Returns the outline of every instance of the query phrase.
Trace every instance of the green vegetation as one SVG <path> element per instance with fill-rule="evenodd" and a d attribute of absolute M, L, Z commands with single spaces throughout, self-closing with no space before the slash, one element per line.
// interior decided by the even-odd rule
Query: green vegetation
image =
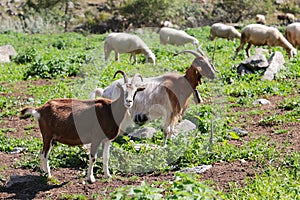
<path fill-rule="evenodd" d="M 216 43 L 215 66 L 219 69 L 218 79 L 212 81 L 205 79 L 203 84 L 197 88 L 205 102 L 199 105 L 191 104 L 183 117 L 195 123 L 198 130 L 186 133 L 182 133 L 168 142 L 167 148 L 161 149 L 163 134 L 159 127 L 161 123 L 157 120 L 147 125 L 154 127 L 158 130 L 153 139 L 141 140 L 133 140 L 127 136 L 120 136 L 113 144 L 111 150 L 110 169 L 113 174 L 131 173 L 136 174 L 149 172 L 162 173 L 172 170 L 218 162 L 231 162 L 239 160 L 259 163 L 254 167 L 259 173 L 251 179 L 247 180 L 243 188 L 232 183 L 230 187 L 230 193 L 220 191 L 209 182 L 200 182 L 200 176 L 176 173 L 174 181 L 159 181 L 152 183 L 143 182 L 140 186 L 125 186 L 116 190 L 107 198 L 122 199 L 217 199 L 221 198 L 230 199 L 299 199 L 300 156 L 299 152 L 287 152 L 283 150 L 290 144 L 273 142 L 269 136 L 259 136 L 254 132 L 249 133 L 250 139 L 246 140 L 230 130 L 236 127 L 247 127 L 252 126 L 238 118 L 245 112 L 233 111 L 234 108 L 248 108 L 248 117 L 260 115 L 260 125 L 277 127 L 275 134 L 287 134 L 290 130 L 280 128 L 280 125 L 295 122 L 299 123 L 300 109 L 299 91 L 300 87 L 300 61 L 299 56 L 287 62 L 287 68 L 279 74 L 275 81 L 260 81 L 260 74 L 256 74 L 238 77 L 232 66 L 238 63 L 244 59 L 242 52 L 234 62 L 232 57 L 238 42 L 217 39 Z M 11 63 L 0 64 L 0 124 L 11 117 L 16 117 L 19 113 L 20 108 L 28 105 L 38 106 L 53 98 L 64 97 L 70 97 L 86 99 L 91 91 L 96 87 L 104 87 L 113 81 L 112 77 L 115 71 L 119 69 L 126 71 L 130 77 L 138 71 L 145 77 L 153 76 L 173 71 L 183 73 L 194 58 L 190 55 L 180 55 L 173 58 L 173 53 L 178 52 L 185 47 L 163 46 L 159 44 L 158 35 L 150 32 L 140 35 L 156 54 L 157 60 L 157 66 L 143 63 L 145 59 L 143 55 L 138 56 L 140 64 L 135 65 L 129 62 L 129 54 L 121 54 L 119 63 L 113 61 L 113 54 L 108 62 L 104 63 L 103 46 L 103 41 L 106 35 L 81 35 L 74 33 L 63 34 L 35 35 L 9 32 L 1 35 L 0 45 L 5 44 L 12 44 L 18 53 Z M 14 127 L 0 126 L 0 151 L 9 153 L 16 147 L 24 147 L 28 149 L 19 163 L 17 167 L 32 169 L 39 165 L 38 154 L 42 145 L 41 139 L 31 136 L 37 127 L 36 122 L 32 120 L 32 125 L 24 126 L 24 138 L 19 138 L 14 136 L 18 130 Z M 79 147 L 69 147 L 58 143 L 50 153 L 50 167 L 58 169 L 64 167 L 77 167 L 85 172 L 88 161 L 88 155 Z M 264 115 L 268 112 L 253 104 L 254 99 L 271 97 L 284 96 L 285 100 L 275 104 L 283 112 L 270 115 Z M 209 27 L 186 30 L 198 38 L 204 50 L 211 59 L 213 55 L 214 42 L 208 41 Z M 87 198 L 84 194 L 64 194 L 61 199 L 85 199 L 96 198 L 104 194 L 99 193 Z M 98 158 L 95 168 L 96 173 L 102 174 L 102 161 Z M 213 145 L 209 142 L 211 126 L 214 130 Z M 243 144 L 238 146 L 231 143 L 232 138 Z M 288 61 L 283 49 L 279 48 L 273 48 L 283 53 Z M 142 145 L 140 149 L 135 148 L 136 143 Z M 192 45 L 187 45 L 185 49 L 193 49 Z"/>

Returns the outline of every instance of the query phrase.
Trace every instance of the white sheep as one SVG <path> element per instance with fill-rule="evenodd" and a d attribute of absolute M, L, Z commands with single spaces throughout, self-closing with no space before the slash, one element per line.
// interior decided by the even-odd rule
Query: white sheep
<path fill-rule="evenodd" d="M 181 30 L 177 30 L 172 28 L 166 27 L 164 27 L 160 29 L 159 33 L 160 43 L 164 45 L 168 44 L 180 46 L 178 45 L 184 45 L 188 43 L 191 43 L 196 46 L 197 45 L 199 44 L 199 41 L 194 37 L 188 34 L 185 31 Z"/>
<path fill-rule="evenodd" d="M 104 175 L 107 177 L 111 177 L 108 169 L 109 151 L 111 141 L 117 137 L 120 131 L 120 125 L 125 117 L 128 113 L 128 109 L 132 107 L 135 93 L 144 89 L 135 85 L 137 74 L 129 84 L 126 74 L 122 71 L 118 70 L 115 74 L 121 73 L 124 78 L 124 85 L 117 84 L 117 89 L 120 93 L 119 98 L 113 101 L 112 100 L 103 98 L 95 100 L 81 100 L 65 98 L 61 99 L 54 99 L 50 100 L 38 108 L 27 107 L 21 110 L 21 118 L 26 116 L 26 114 L 31 114 L 37 119 L 43 139 L 43 148 L 40 155 L 41 163 L 41 169 L 45 171 L 50 178 L 51 176 L 48 158 L 51 147 L 54 142 L 59 142 L 73 146 L 76 145 L 91 144 L 89 165 L 87 177 L 90 182 L 95 182 L 95 178 L 93 174 L 93 166 L 95 161 L 96 161 L 98 148 L 101 143 L 103 143 L 103 165 Z"/>
<path fill-rule="evenodd" d="M 181 118 L 187 108 L 191 94 L 194 94 L 196 98 L 196 103 L 200 103 L 201 99 L 196 88 L 202 81 L 202 76 L 205 76 L 209 78 L 215 78 L 215 72 L 216 70 L 205 55 L 192 50 L 185 50 L 180 53 L 191 53 L 196 57 L 193 61 L 190 67 L 186 71 L 184 76 L 178 73 L 169 73 L 156 77 L 144 78 L 142 86 L 146 88 L 144 91 L 137 93 L 136 97 L 135 97 L 133 106 L 130 110 L 133 121 L 138 124 L 142 124 L 149 120 L 151 120 L 163 117 L 164 121 L 163 123 L 164 133 L 164 146 L 166 143 L 166 139 L 174 132 L 174 128 L 179 119 Z M 95 97 L 96 93 L 100 94 L 104 97 L 113 99 L 119 96 L 119 92 L 115 89 L 118 82 L 123 81 L 119 79 L 103 90 L 99 89 L 94 90 L 91 96 Z"/>
<path fill-rule="evenodd" d="M 272 46 L 280 46 L 285 49 L 288 54 L 289 58 L 294 57 L 297 53 L 295 48 L 289 42 L 279 31 L 279 30 L 273 27 L 269 27 L 264 25 L 258 24 L 251 24 L 244 27 L 241 32 L 240 46 L 236 49 L 236 53 L 235 54 L 234 59 L 236 58 L 239 51 L 243 48 L 246 43 L 248 43 L 248 44 L 245 50 L 247 54 L 248 58 L 249 56 L 249 50 L 251 46 L 251 45 L 260 46 L 266 45 L 270 48 Z"/>
<path fill-rule="evenodd" d="M 155 56 L 149 48 L 142 39 L 138 36 L 133 34 L 125 33 L 110 33 L 106 38 L 104 42 L 104 46 L 105 60 L 107 61 L 109 58 L 111 51 L 115 51 L 115 60 L 119 61 L 119 54 L 129 53 L 131 54 L 130 59 L 131 61 L 132 55 L 134 58 L 134 62 L 137 63 L 136 54 L 143 53 L 146 57 L 146 62 L 150 62 L 154 64 L 155 66 Z"/>
<path fill-rule="evenodd" d="M 255 18 L 257 24 L 264 24 L 262 25 L 266 24 L 266 20 L 265 16 L 261 14 L 257 14 Z"/>
<path fill-rule="evenodd" d="M 229 40 L 233 40 L 235 38 L 240 39 L 241 35 L 239 31 L 237 30 L 232 26 L 223 24 L 224 23 L 216 23 L 212 25 L 210 31 L 210 39 L 213 40 L 217 37 L 221 38 L 225 38 Z"/>
<path fill-rule="evenodd" d="M 296 23 L 293 23 L 287 26 L 285 32 L 285 36 L 290 43 L 295 47 L 300 47 L 300 23 L 298 22 L 294 22 Z"/>

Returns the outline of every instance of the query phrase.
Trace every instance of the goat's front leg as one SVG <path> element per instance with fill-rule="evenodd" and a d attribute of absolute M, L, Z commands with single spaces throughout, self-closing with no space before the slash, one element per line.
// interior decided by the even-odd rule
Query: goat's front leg
<path fill-rule="evenodd" d="M 171 135 L 173 133 L 174 127 L 173 128 L 174 122 L 173 124 L 174 120 L 174 117 L 172 113 L 165 112 L 164 115 L 165 115 L 164 122 L 164 136 L 163 147 L 167 146 L 166 145 L 166 142 L 167 140 Z"/>
<path fill-rule="evenodd" d="M 118 61 L 119 61 L 119 53 L 115 51 L 115 60 Z"/>
<path fill-rule="evenodd" d="M 93 183 L 95 182 L 95 178 L 93 174 L 93 167 L 95 162 L 97 158 L 97 152 L 100 144 L 100 140 L 98 143 L 98 141 L 96 142 L 92 142 L 90 150 L 89 166 L 88 170 L 87 179 L 89 182 Z"/>
<path fill-rule="evenodd" d="M 103 166 L 104 176 L 108 178 L 113 177 L 110 174 L 108 167 L 109 158 L 110 148 L 111 141 L 109 140 L 107 140 L 103 142 Z"/>

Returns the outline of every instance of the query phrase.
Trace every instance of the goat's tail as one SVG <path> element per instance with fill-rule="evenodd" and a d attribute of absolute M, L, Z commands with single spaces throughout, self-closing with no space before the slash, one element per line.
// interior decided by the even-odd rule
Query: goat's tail
<path fill-rule="evenodd" d="M 105 91 L 101 88 L 97 88 L 91 92 L 89 96 L 91 100 L 92 99 L 96 99 L 98 95 L 99 96 L 102 96 L 103 95 L 103 91 Z"/>
<path fill-rule="evenodd" d="M 41 118 L 40 117 L 40 114 L 32 107 L 27 107 L 23 109 L 20 111 L 20 117 L 21 119 L 25 119 L 29 117 L 31 115 L 32 115 L 37 119 Z"/>
<path fill-rule="evenodd" d="M 140 113 L 135 115 L 134 116 L 134 122 L 139 125 L 142 125 L 146 123 L 149 119 L 149 117 L 144 113 Z"/>

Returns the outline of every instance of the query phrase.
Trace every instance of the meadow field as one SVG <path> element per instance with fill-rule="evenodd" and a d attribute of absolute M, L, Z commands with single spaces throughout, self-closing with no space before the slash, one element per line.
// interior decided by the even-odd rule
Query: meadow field
<path fill-rule="evenodd" d="M 53 178 L 49 181 L 39 169 L 39 153 L 42 148 L 42 140 L 37 123 L 33 117 L 19 120 L 19 110 L 27 106 L 37 107 L 54 98 L 69 98 L 88 99 L 91 91 L 98 87 L 104 88 L 114 81 L 113 76 L 116 70 L 124 70 L 130 77 L 139 72 L 144 77 L 156 76 L 169 72 L 177 72 L 183 75 L 195 57 L 188 54 L 173 55 L 185 49 L 196 49 L 191 44 L 184 46 L 164 46 L 160 44 L 157 32 L 148 30 L 136 33 L 146 42 L 157 58 L 155 66 L 145 62 L 143 54 L 138 56 L 139 64 L 129 63 L 129 54 L 121 54 L 119 63 L 114 61 L 114 52 L 109 61 L 104 62 L 103 44 L 107 34 L 79 34 L 75 33 L 53 34 L 32 34 L 8 32 L 1 34 L 0 45 L 11 44 L 16 50 L 18 54 L 10 63 L 0 64 L 0 199 L 9 199 L 300 199 L 300 70 L 300 55 L 289 60 L 284 49 L 275 46 L 272 51 L 281 51 L 285 57 L 286 68 L 279 73 L 273 81 L 261 80 L 261 73 L 249 74 L 239 77 L 235 67 L 245 59 L 244 52 L 240 52 L 236 60 L 232 59 L 239 44 L 239 40 L 231 41 L 220 39 L 209 41 L 209 27 L 186 29 L 189 34 L 197 37 L 204 52 L 212 59 L 215 45 L 214 65 L 218 69 L 217 78 L 213 80 L 205 79 L 198 89 L 204 102 L 197 105 L 192 101 L 183 117 L 196 124 L 197 129 L 189 132 L 182 132 L 175 137 L 169 140 L 166 148 L 161 148 L 163 137 L 160 119 L 144 125 L 154 127 L 157 132 L 152 139 L 132 139 L 125 132 L 112 143 L 109 166 L 113 177 L 108 179 L 103 177 L 101 153 L 95 165 L 96 182 L 92 185 L 85 180 L 89 160 L 87 152 L 82 147 L 71 147 L 58 143 L 52 149 L 49 157 Z M 201 165 L 213 165 L 210 169 L 201 174 L 185 173 L 180 170 Z M 262 98 L 269 99 L 270 105 L 253 105 L 254 101 Z M 14 176 L 27 181 L 7 185 Z M 24 148 L 21 153 L 13 153 L 17 147 Z M 247 132 L 247 134 L 238 134 L 237 129 Z M 136 144 L 141 144 L 141 148 L 136 151 Z M 212 143 L 209 139 L 213 131 Z"/>

